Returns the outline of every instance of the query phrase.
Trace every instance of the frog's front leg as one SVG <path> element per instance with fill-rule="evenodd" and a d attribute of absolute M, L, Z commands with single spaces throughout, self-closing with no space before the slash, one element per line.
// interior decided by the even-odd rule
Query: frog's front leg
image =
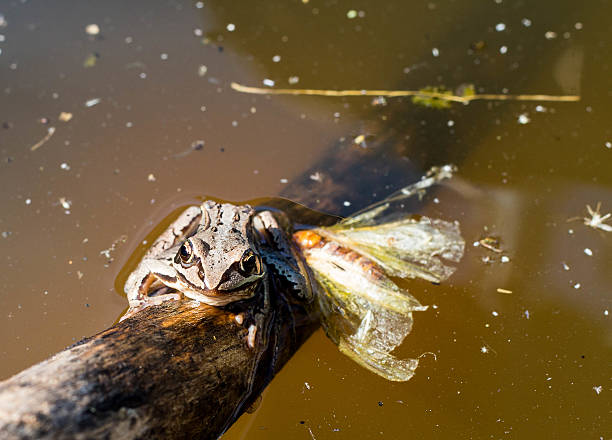
<path fill-rule="evenodd" d="M 291 239 L 292 235 L 292 229 L 290 221 L 284 213 L 266 210 L 257 213 L 253 220 L 253 224 L 258 235 L 262 248 L 262 256 L 268 268 L 276 280 L 289 287 L 292 293 L 301 301 L 309 304 L 313 299 L 315 294 L 313 290 L 312 275 L 302 256 Z"/>
<path fill-rule="evenodd" d="M 130 307 L 129 312 L 121 319 L 124 319 L 139 310 L 150 305 L 160 304 L 164 301 L 180 299 L 181 293 L 168 293 L 176 279 L 176 273 L 171 264 L 172 260 L 179 246 L 185 239 L 194 234 L 202 219 L 202 211 L 197 205 L 188 208 L 173 222 L 169 226 L 155 241 L 143 257 L 137 267 L 129 276 L 124 287 Z"/>

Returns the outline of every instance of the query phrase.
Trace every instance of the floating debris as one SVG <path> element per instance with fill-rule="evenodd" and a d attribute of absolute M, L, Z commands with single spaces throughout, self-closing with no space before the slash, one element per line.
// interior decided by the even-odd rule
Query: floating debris
<path fill-rule="evenodd" d="M 502 288 L 498 288 L 495 290 L 499 293 L 504 294 L 513 294 L 513 291 L 506 289 Z"/>
<path fill-rule="evenodd" d="M 501 253 L 504 251 L 500 247 L 500 240 L 498 237 L 488 236 L 481 239 L 474 243 L 474 247 L 481 246 L 487 249 L 496 253 Z"/>
<path fill-rule="evenodd" d="M 323 180 L 323 174 L 318 171 L 309 176 L 310 179 L 317 182 L 322 182 Z"/>
<path fill-rule="evenodd" d="M 593 389 L 596 393 L 598 395 L 603 391 L 603 387 L 601 386 L 594 386 Z"/>
<path fill-rule="evenodd" d="M 198 68 L 198 75 L 199 77 L 203 77 L 206 75 L 207 71 L 208 70 L 206 65 L 200 65 Z"/>
<path fill-rule="evenodd" d="M 231 23 L 227 24 L 226 28 L 229 32 L 233 32 L 236 28 L 235 24 Z"/>
<path fill-rule="evenodd" d="M 205 144 L 205 140 L 195 140 L 191 145 L 189 149 L 180 153 L 175 154 L 173 158 L 181 158 L 195 151 L 198 151 L 203 149 Z"/>
<path fill-rule="evenodd" d="M 127 239 L 127 235 L 122 235 L 112 243 L 110 247 L 101 251 L 100 250 L 100 255 L 103 255 L 108 261 L 108 263 L 111 263 L 114 259 L 111 255 L 111 253 L 115 251 L 119 244 L 125 243 Z"/>
<path fill-rule="evenodd" d="M 258 94 L 295 95 L 324 96 L 330 97 L 363 96 L 374 96 L 397 97 L 416 96 L 466 104 L 475 100 L 527 101 L 575 102 L 580 100 L 580 96 L 576 95 L 545 95 L 541 94 L 531 95 L 495 94 L 487 94 L 465 93 L 460 95 L 449 93 L 444 93 L 426 90 L 429 88 L 417 90 L 367 90 L 363 89 L 355 90 L 334 90 L 312 89 L 273 89 L 245 86 L 232 81 L 231 86 L 233 90 L 243 93 Z M 265 78 L 264 85 L 270 87 L 274 86 L 274 81 Z M 471 90 L 475 90 L 472 85 Z"/>
<path fill-rule="evenodd" d="M 73 114 L 68 112 L 61 112 L 59 115 L 58 119 L 63 122 L 68 122 L 73 118 Z"/>
<path fill-rule="evenodd" d="M 365 141 L 366 140 L 366 136 L 362 134 L 360 134 L 353 139 L 353 143 L 363 148 L 367 148 L 367 145 Z"/>
<path fill-rule="evenodd" d="M 590 248 L 586 248 L 585 247 L 584 252 L 587 256 L 592 256 L 593 254 L 592 250 Z"/>
<path fill-rule="evenodd" d="M 100 103 L 102 99 L 98 98 L 93 98 L 88 100 L 85 103 L 85 107 L 92 107 Z"/>
<path fill-rule="evenodd" d="M 529 123 L 530 121 L 530 119 L 528 115 L 524 113 L 519 115 L 518 120 L 519 124 L 520 124 L 524 125 Z"/>
<path fill-rule="evenodd" d="M 497 32 L 501 32 L 505 30 L 506 28 L 506 27 L 505 23 L 499 23 L 495 25 L 495 29 Z"/>
<path fill-rule="evenodd" d="M 551 40 L 557 38 L 557 33 L 553 31 L 547 31 L 544 36 L 545 36 L 546 39 Z"/>
<path fill-rule="evenodd" d="M 288 83 L 291 85 L 297 84 L 299 81 L 299 77 L 297 76 L 290 76 L 288 79 Z"/>
<path fill-rule="evenodd" d="M 605 221 L 609 219 L 612 215 L 612 213 L 608 213 L 602 216 L 600 212 L 601 206 L 601 202 L 598 202 L 594 211 L 587 203 L 586 207 L 590 217 L 583 217 L 584 224 L 595 229 L 599 229 L 608 232 L 612 232 L 612 225 L 606 224 Z"/>
<path fill-rule="evenodd" d="M 88 68 L 94 67 L 96 65 L 97 61 L 99 58 L 99 54 L 95 53 L 90 53 L 85 59 L 83 63 L 83 67 Z"/>
<path fill-rule="evenodd" d="M 88 24 L 85 28 L 85 32 L 89 35 L 94 36 L 99 34 L 100 32 L 100 27 L 96 24 Z"/>
<path fill-rule="evenodd" d="M 52 137 L 55 132 L 56 128 L 52 126 L 47 129 L 47 134 L 38 142 L 30 147 L 31 152 L 36 150 L 42 146 Z"/>
<path fill-rule="evenodd" d="M 150 182 L 155 182 L 156 180 L 156 178 L 154 174 L 150 173 L 147 177 L 147 180 Z"/>

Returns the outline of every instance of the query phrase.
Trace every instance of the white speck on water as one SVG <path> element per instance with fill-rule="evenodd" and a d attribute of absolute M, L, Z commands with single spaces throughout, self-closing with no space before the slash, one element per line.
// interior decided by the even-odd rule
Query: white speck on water
<path fill-rule="evenodd" d="M 580 22 L 576 22 L 574 26 L 576 30 L 582 30 L 583 28 L 583 24 Z"/>
<path fill-rule="evenodd" d="M 530 318 L 530 313 L 527 309 L 526 311 L 525 309 L 524 314 L 527 320 L 531 319 Z"/>
<path fill-rule="evenodd" d="M 299 81 L 299 77 L 297 76 L 292 76 L 288 78 L 288 83 L 292 85 L 297 84 Z"/>
<path fill-rule="evenodd" d="M 346 15 L 348 19 L 352 19 L 356 18 L 358 14 L 356 10 L 349 10 Z"/>
<path fill-rule="evenodd" d="M 434 57 L 438 57 L 440 53 L 438 48 L 434 48 L 436 47 L 432 48 L 432 54 Z"/>
<path fill-rule="evenodd" d="M 480 242 L 479 241 L 475 241 L 474 243 L 473 241 L 473 246 L 476 247 L 480 246 Z"/>
<path fill-rule="evenodd" d="M 492 311 L 492 315 L 495 317 L 499 316 L 499 313 L 496 311 Z"/>
<path fill-rule="evenodd" d="M 147 180 L 150 182 L 155 182 L 156 180 L 156 178 L 154 174 L 150 173 L 147 177 Z"/>
<path fill-rule="evenodd" d="M 535 109 L 537 113 L 538 112 L 546 112 L 546 108 L 541 105 L 537 105 Z"/>
<path fill-rule="evenodd" d="M 31 199 L 29 198 L 28 198 L 25 200 L 25 204 L 28 205 L 32 204 L 31 203 Z"/>
<path fill-rule="evenodd" d="M 250 108 L 250 112 L 251 114 L 255 114 L 257 110 L 256 111 L 256 106 L 255 108 L 254 106 Z"/>
<path fill-rule="evenodd" d="M 227 24 L 226 28 L 229 32 L 233 32 L 236 28 L 235 24 L 231 23 Z"/>
<path fill-rule="evenodd" d="M 521 21 L 522 25 L 526 27 L 530 27 L 532 23 L 532 21 L 531 20 L 527 18 L 523 18 Z"/>
<path fill-rule="evenodd" d="M 608 316 L 609 315 L 609 311 L 607 310 L 608 309 L 604 310 L 604 316 Z"/>
<path fill-rule="evenodd" d="M 93 36 L 97 35 L 100 33 L 100 29 L 98 25 L 96 24 L 88 24 L 85 28 L 86 33 Z"/>
<path fill-rule="evenodd" d="M 557 33 L 553 31 L 547 31 L 544 36 L 545 36 L 546 39 L 551 40 L 557 38 Z"/>
<path fill-rule="evenodd" d="M 580 283 L 577 283 L 573 286 L 575 290 L 580 289 L 581 285 Z"/>
<path fill-rule="evenodd" d="M 166 53 L 161 53 L 160 55 L 160 59 L 163 60 L 167 60 L 168 58 L 168 54 Z"/>
<path fill-rule="evenodd" d="M 612 149 L 612 142 L 608 141 L 605 142 L 605 147 L 609 149 Z"/>
<path fill-rule="evenodd" d="M 284 178 L 281 178 L 280 180 L 280 184 L 281 183 L 285 184 L 288 183 L 288 179 Z"/>
<path fill-rule="evenodd" d="M 63 170 L 68 171 L 70 170 L 70 166 L 66 163 L 64 162 L 60 164 L 60 168 Z"/>
<path fill-rule="evenodd" d="M 506 263 L 510 261 L 510 258 L 508 256 L 504 255 L 500 258 L 500 260 L 502 263 Z"/>
<path fill-rule="evenodd" d="M 204 7 L 204 3 L 202 1 L 198 1 L 197 3 L 196 1 L 195 7 L 198 9 L 202 9 Z"/>
<path fill-rule="evenodd" d="M 0 14 L 0 28 L 5 27 L 6 27 L 8 23 L 5 18 L 4 15 Z"/>
<path fill-rule="evenodd" d="M 263 83 L 265 86 L 272 87 L 276 84 L 275 83 L 273 80 L 266 78 L 263 81 Z"/>
<path fill-rule="evenodd" d="M 131 44 L 133 41 L 133 37 L 129 36 L 124 39 L 124 40 L 126 44 Z"/>
<path fill-rule="evenodd" d="M 495 25 L 495 29 L 497 32 L 501 32 L 505 30 L 506 28 L 506 27 L 505 23 L 499 23 Z"/>
<path fill-rule="evenodd" d="M 232 122 L 232 126 L 235 127 L 239 126 L 238 125 L 238 121 L 234 120 Z"/>
<path fill-rule="evenodd" d="M 344 201 L 343 204 L 346 208 L 347 207 L 351 206 L 351 202 L 347 201 Z"/>
<path fill-rule="evenodd" d="M 281 61 L 281 56 L 279 55 L 275 55 L 272 57 L 272 61 L 276 63 L 277 63 Z"/>
<path fill-rule="evenodd" d="M 0 35 L 0 42 L 5 42 L 5 35 L 1 34 Z"/>
<path fill-rule="evenodd" d="M 202 29 L 199 28 L 195 28 L 193 31 L 194 35 L 198 37 L 200 37 L 204 34 L 203 33 Z"/>
<path fill-rule="evenodd" d="M 574 230 L 572 229 L 568 229 L 568 234 L 572 235 L 574 232 Z"/>
<path fill-rule="evenodd" d="M 59 200 L 59 201 L 61 205 L 65 210 L 69 210 L 72 204 L 72 202 L 64 197 L 60 197 Z"/>
<path fill-rule="evenodd" d="M 518 120 L 519 124 L 520 124 L 524 125 L 529 123 L 530 121 L 530 119 L 527 114 L 521 114 L 520 116 L 519 114 Z"/>
<path fill-rule="evenodd" d="M 89 100 L 88 99 L 85 103 L 85 106 L 89 108 L 94 106 L 101 102 L 101 99 L 99 98 L 94 98 Z"/>
<path fill-rule="evenodd" d="M 596 393 L 598 395 L 603 391 L 603 387 L 601 386 L 594 386 L 593 389 Z"/>
<path fill-rule="evenodd" d="M 440 202 L 438 198 L 437 197 L 433 199 L 433 203 L 435 204 L 439 204 Z"/>
<path fill-rule="evenodd" d="M 592 250 L 590 248 L 586 248 L 585 247 L 584 252 L 587 256 L 592 256 L 593 254 Z"/>
<path fill-rule="evenodd" d="M 140 78 L 142 79 L 146 79 L 147 75 L 145 72 L 141 72 L 139 75 Z"/>
<path fill-rule="evenodd" d="M 447 126 L 449 127 L 453 127 L 455 124 L 456 123 L 452 120 L 448 120 L 450 121 L 447 121 Z"/>
<path fill-rule="evenodd" d="M 489 350 L 488 349 L 486 346 L 482 346 L 480 349 L 481 353 L 485 353 L 484 354 L 488 353 Z"/>
<path fill-rule="evenodd" d="M 205 65 L 200 65 L 198 68 L 198 76 L 202 77 L 206 75 L 207 71 L 207 66 Z"/>
<path fill-rule="evenodd" d="M 506 54 L 508 51 L 508 47 L 504 45 L 505 46 L 501 46 L 499 50 L 500 54 Z"/>
<path fill-rule="evenodd" d="M 133 123 L 129 121 L 127 122 L 126 123 L 126 127 L 129 128 L 133 127 Z"/>
<path fill-rule="evenodd" d="M 564 262 L 562 262 L 562 266 L 565 271 L 569 271 L 570 269 L 570 267 Z"/>

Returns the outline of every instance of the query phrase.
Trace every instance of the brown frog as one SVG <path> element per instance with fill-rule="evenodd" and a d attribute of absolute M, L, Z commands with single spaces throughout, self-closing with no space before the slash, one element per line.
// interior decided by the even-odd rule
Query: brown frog
<path fill-rule="evenodd" d="M 186 297 L 200 302 L 219 307 L 250 298 L 260 291 L 263 296 L 264 309 L 269 304 L 268 297 L 271 283 L 285 286 L 302 301 L 311 302 L 313 295 L 309 272 L 291 239 L 291 225 L 286 216 L 279 211 L 261 210 L 257 211 L 248 205 L 239 206 L 206 201 L 200 206 L 189 207 L 158 237 L 136 268 L 129 276 L 124 288 L 130 305 L 128 312 L 122 319 L 129 317 L 142 308 L 169 300 L 176 300 Z M 258 326 L 245 322 L 249 327 L 248 345 L 253 346 Z M 245 315 L 238 315 L 236 319 L 239 324 L 243 323 Z M 258 314 L 263 315 L 267 310 L 258 310 Z"/>

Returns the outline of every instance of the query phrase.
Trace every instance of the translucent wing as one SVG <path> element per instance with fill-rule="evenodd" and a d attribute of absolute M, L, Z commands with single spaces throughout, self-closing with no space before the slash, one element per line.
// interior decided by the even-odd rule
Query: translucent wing
<path fill-rule="evenodd" d="M 430 186 L 452 175 L 455 167 L 449 165 L 433 169 L 421 181 L 400 190 L 388 198 L 365 209 L 333 226 L 298 232 L 294 236 L 321 287 L 318 297 L 323 318 L 322 323 L 329 337 L 337 344 L 342 352 L 364 367 L 392 381 L 405 381 L 411 378 L 418 364 L 418 359 L 398 359 L 389 353 L 400 345 L 413 326 L 412 311 L 427 310 L 408 291 L 397 286 L 389 277 L 413 278 L 417 277 L 438 283 L 450 276 L 455 269 L 447 262 L 458 262 L 463 254 L 465 244 L 460 232 L 458 223 L 423 217 L 405 215 L 386 221 L 388 208 L 396 202 L 416 194 L 420 195 Z"/>

